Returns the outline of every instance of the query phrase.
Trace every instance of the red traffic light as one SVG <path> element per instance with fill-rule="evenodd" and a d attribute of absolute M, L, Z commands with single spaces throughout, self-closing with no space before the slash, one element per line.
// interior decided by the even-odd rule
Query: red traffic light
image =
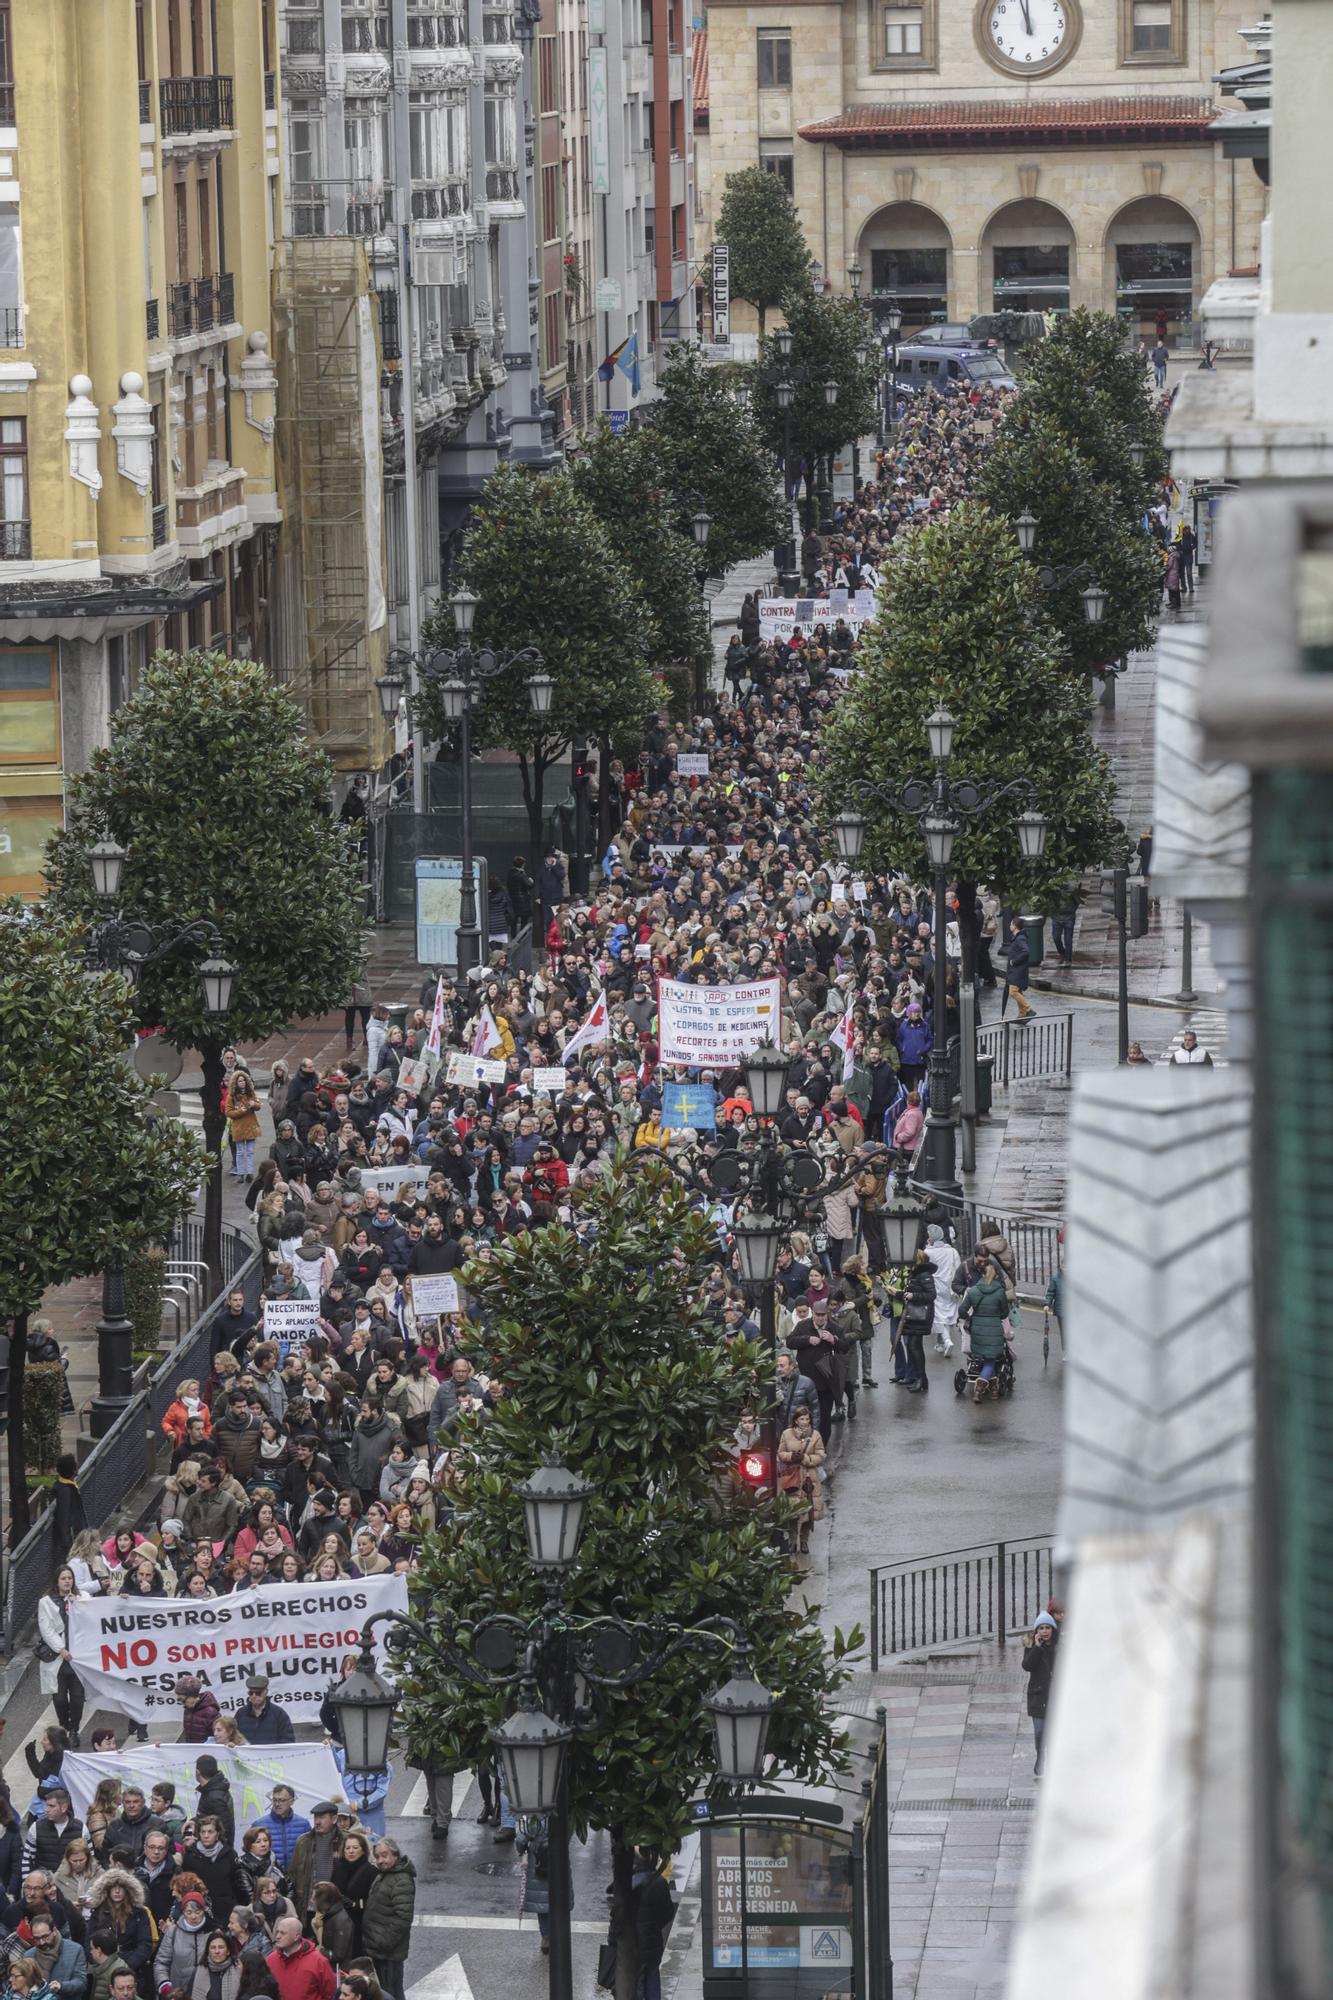
<path fill-rule="evenodd" d="M 739 1471 L 742 1482 L 747 1485 L 758 1486 L 766 1484 L 768 1467 L 766 1454 L 760 1451 L 751 1451 L 742 1454 L 739 1461 Z"/>

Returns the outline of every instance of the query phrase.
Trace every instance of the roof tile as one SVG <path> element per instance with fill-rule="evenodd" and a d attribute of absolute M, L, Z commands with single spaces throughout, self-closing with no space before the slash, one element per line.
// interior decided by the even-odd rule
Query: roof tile
<path fill-rule="evenodd" d="M 885 145 L 922 143 L 987 144 L 1012 136 L 1028 140 L 1038 136 L 1127 140 L 1142 137 L 1204 137 L 1216 108 L 1207 97 L 1125 96 L 1060 100 L 1036 97 L 1019 100 L 987 100 L 849 105 L 840 115 L 798 128 L 804 140 Z"/>

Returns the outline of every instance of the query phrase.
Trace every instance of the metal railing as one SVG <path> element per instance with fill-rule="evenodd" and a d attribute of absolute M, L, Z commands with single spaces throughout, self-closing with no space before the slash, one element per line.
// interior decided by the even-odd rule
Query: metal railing
<path fill-rule="evenodd" d="M 139 108 L 139 122 L 141 126 L 152 124 L 152 86 L 150 81 L 140 81 L 138 86 Z"/>
<path fill-rule="evenodd" d="M 213 327 L 216 317 L 216 301 L 214 281 L 212 277 L 200 277 L 194 281 L 194 312 L 196 329 L 202 333 Z"/>
<path fill-rule="evenodd" d="M 224 326 L 234 321 L 235 317 L 234 286 L 234 273 L 222 272 L 215 276 L 217 323 Z"/>
<path fill-rule="evenodd" d="M 150 298 L 145 303 L 145 327 L 147 340 L 157 340 L 160 336 L 160 304 L 158 298 Z"/>
<path fill-rule="evenodd" d="M 7 349 L 22 349 L 25 344 L 24 313 L 22 306 L 7 306 L 0 309 L 0 347 Z"/>
<path fill-rule="evenodd" d="M 16 122 L 15 87 L 13 82 L 0 82 L 0 126 L 13 127 Z"/>
<path fill-rule="evenodd" d="M 514 200 L 518 198 L 518 168 L 503 166 L 487 168 L 485 180 L 487 200 Z"/>
<path fill-rule="evenodd" d="M 188 336 L 194 329 L 194 289 L 188 280 L 170 285 L 168 295 L 168 337 L 177 338 Z"/>
<path fill-rule="evenodd" d="M 166 77 L 158 84 L 163 137 L 181 136 L 203 131 L 229 130 L 233 122 L 233 78 L 225 75 Z"/>
<path fill-rule="evenodd" d="M 32 551 L 30 521 L 2 521 L 0 525 L 0 560 L 30 560 Z"/>
<path fill-rule="evenodd" d="M 1003 1646 L 1011 1634 L 1027 1628 L 1045 1605 L 1054 1588 L 1050 1534 L 953 1550 L 875 1567 L 870 1572 L 871 1671 L 877 1671 L 881 1661 L 933 1647 L 992 1638 Z"/>
<path fill-rule="evenodd" d="M 99 1439 L 79 1468 L 78 1484 L 86 1516 L 93 1525 L 107 1528 L 155 1469 L 162 1417 L 175 1395 L 175 1384 L 190 1375 L 204 1381 L 209 1372 L 213 1320 L 226 1290 L 243 1288 L 249 1306 L 256 1304 L 262 1285 L 262 1262 L 247 1233 L 228 1225 L 223 1228 L 223 1292 L 204 1303 L 193 1323 L 153 1371 L 103 1438 Z M 34 1623 L 39 1599 L 51 1586 L 57 1565 L 66 1552 L 56 1546 L 54 1507 L 46 1506 L 9 1559 L 4 1602 L 4 1646 L 9 1654 Z M 181 1273 L 203 1268 L 203 1226 L 201 1218 L 190 1217 L 177 1227 L 168 1246 L 168 1272 Z"/>
<path fill-rule="evenodd" d="M 168 512 L 166 504 L 160 504 L 153 507 L 151 516 L 152 546 L 157 549 L 165 545 L 168 538 Z"/>
<path fill-rule="evenodd" d="M 999 1232 L 1013 1253 L 1015 1285 L 1021 1294 L 1043 1294 L 1051 1276 L 1060 1268 L 1063 1221 L 1060 1215 L 1008 1212 L 967 1197 L 960 1200 L 946 1190 L 931 1188 L 932 1197 L 954 1211 L 956 1218 L 957 1248 L 964 1257 L 971 1257 L 979 1240 Z"/>
<path fill-rule="evenodd" d="M 385 361 L 400 360 L 402 356 L 399 297 L 396 291 L 382 291 L 377 294 L 382 357 Z"/>
<path fill-rule="evenodd" d="M 266 110 L 276 110 L 276 72 L 267 70 L 264 74 L 264 105 Z"/>
<path fill-rule="evenodd" d="M 998 1085 L 1045 1076 L 1071 1076 L 1074 1016 L 1072 1011 L 1063 1014 L 1040 1013 L 1024 1026 L 1008 1019 L 977 1028 L 978 1054 L 994 1057 L 993 1082 Z"/>

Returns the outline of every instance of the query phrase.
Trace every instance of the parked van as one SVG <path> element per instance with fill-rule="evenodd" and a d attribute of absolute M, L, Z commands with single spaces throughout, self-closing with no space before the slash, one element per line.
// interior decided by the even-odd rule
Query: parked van
<path fill-rule="evenodd" d="M 932 342 L 914 342 L 898 348 L 897 373 L 899 382 L 914 393 L 930 387 L 963 389 L 986 385 L 1007 389 L 1016 388 L 1016 380 L 996 354 L 984 347 L 951 347 Z"/>

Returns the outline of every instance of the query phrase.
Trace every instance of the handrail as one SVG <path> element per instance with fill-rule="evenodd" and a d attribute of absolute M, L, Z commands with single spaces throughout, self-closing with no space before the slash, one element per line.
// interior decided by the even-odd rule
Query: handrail
<path fill-rule="evenodd" d="M 993 1638 L 1003 1647 L 1011 1630 L 1028 1625 L 1050 1596 L 1053 1588 L 1052 1535 L 1013 1538 L 875 1566 L 870 1573 L 871 1671 L 877 1671 L 881 1660 L 937 1646 Z"/>

